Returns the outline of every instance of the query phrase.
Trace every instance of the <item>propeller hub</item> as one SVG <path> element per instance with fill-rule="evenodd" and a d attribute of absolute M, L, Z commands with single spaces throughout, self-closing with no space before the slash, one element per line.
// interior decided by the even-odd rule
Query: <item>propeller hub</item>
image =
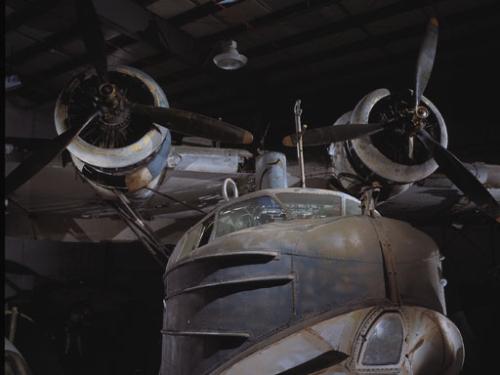
<path fill-rule="evenodd" d="M 120 101 L 122 101 L 122 96 L 119 91 L 114 84 L 110 83 L 105 83 L 100 85 L 98 89 L 101 104 L 109 108 L 116 108 L 120 106 Z"/>
<path fill-rule="evenodd" d="M 116 86 L 113 84 L 109 83 L 105 83 L 99 86 L 99 93 L 104 97 L 108 97 L 116 93 Z"/>
<path fill-rule="evenodd" d="M 420 129 L 424 129 L 427 125 L 427 119 L 430 114 L 429 109 L 425 106 L 419 105 L 415 110 L 412 116 L 410 126 L 407 131 L 407 135 L 411 137 L 416 135 L 416 134 Z"/>
<path fill-rule="evenodd" d="M 396 125 L 387 127 L 387 131 L 378 133 L 371 136 L 371 141 L 376 149 L 380 151 L 385 157 L 394 162 L 406 165 L 415 165 L 424 163 L 431 158 L 423 146 L 417 141 L 413 146 L 411 138 L 415 136 L 421 129 L 425 129 L 430 132 L 433 138 L 440 139 L 441 135 L 441 131 L 439 123 L 439 117 L 434 109 L 424 99 L 416 108 L 412 103 L 413 93 L 409 90 L 402 90 L 393 92 L 377 101 L 375 105 L 371 108 L 368 120 L 369 123 L 381 122 L 386 123 L 392 122 Z"/>
<path fill-rule="evenodd" d="M 426 106 L 419 105 L 416 110 L 415 112 L 415 116 L 419 119 L 426 119 L 429 115 L 429 111 Z"/>
<path fill-rule="evenodd" d="M 101 84 L 98 88 L 99 97 L 97 103 L 101 111 L 101 116 L 100 123 L 106 127 L 120 128 L 124 128 L 129 124 L 130 116 L 130 111 L 127 104 L 125 96 L 117 87 L 114 83 L 108 83 Z"/>

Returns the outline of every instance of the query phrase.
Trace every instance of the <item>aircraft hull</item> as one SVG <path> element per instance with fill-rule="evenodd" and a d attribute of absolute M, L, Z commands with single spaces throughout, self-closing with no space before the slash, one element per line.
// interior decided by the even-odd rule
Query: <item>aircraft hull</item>
<path fill-rule="evenodd" d="M 314 371 L 324 370 L 328 373 L 405 373 L 411 370 L 415 374 L 456 374 L 463 364 L 463 344 L 458 330 L 446 317 L 440 254 L 437 246 L 431 238 L 404 222 L 380 217 L 350 216 L 329 219 L 285 221 L 242 230 L 210 241 L 206 246 L 189 249 L 189 231 L 185 241 L 181 240 L 171 257 L 165 275 L 166 290 L 161 374 L 285 374 L 317 357 L 323 365 Z M 383 332 L 386 325 L 399 334 L 378 338 L 383 351 L 396 353 L 390 358 L 377 359 L 377 352 L 363 365 L 364 342 L 371 329 Z M 311 347 L 303 346 L 300 340 L 314 341 Z M 380 320 L 381 328 L 377 328 L 378 320 L 387 313 L 388 321 Z M 396 336 L 401 338 L 397 343 L 390 340 Z M 325 365 L 322 354 L 329 358 Z M 377 365 L 377 361 L 389 364 Z"/>

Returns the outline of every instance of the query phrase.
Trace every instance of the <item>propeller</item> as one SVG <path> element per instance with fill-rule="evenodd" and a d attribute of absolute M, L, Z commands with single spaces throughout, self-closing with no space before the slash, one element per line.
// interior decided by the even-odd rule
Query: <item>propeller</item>
<path fill-rule="evenodd" d="M 420 48 L 416 68 L 416 75 L 414 95 L 415 101 L 414 110 L 415 108 L 415 121 L 419 121 L 419 107 L 421 99 L 429 81 L 433 67 L 437 49 L 438 37 L 438 29 L 439 25 L 438 20 L 434 17 L 432 17 L 428 24 L 425 35 Z M 412 133 L 408 138 L 409 145 L 408 146 L 408 155 L 410 159 L 413 159 L 414 151 L 414 136 Z"/>
<path fill-rule="evenodd" d="M 230 143 L 250 144 L 253 140 L 253 136 L 250 132 L 223 121 L 200 114 L 188 111 L 172 108 L 156 107 L 134 103 L 130 103 L 130 109 L 132 113 L 146 116 L 152 121 L 175 132 L 186 135 L 197 136 L 219 141 Z"/>
<path fill-rule="evenodd" d="M 129 103 L 128 109 L 133 113 L 143 115 L 162 126 L 167 127 L 171 130 L 182 134 L 202 137 L 224 142 L 250 144 L 254 138 L 251 133 L 228 123 L 199 114 L 179 109 L 148 106 L 136 103 Z M 119 91 L 109 85 L 105 41 L 99 24 L 99 20 L 92 0 L 77 0 L 77 16 L 81 28 L 85 46 L 90 59 L 102 84 L 99 89 L 106 105 L 116 103 L 121 100 Z"/>
<path fill-rule="evenodd" d="M 437 49 L 438 37 L 438 20 L 434 17 L 432 17 L 428 24 L 425 36 L 421 45 L 417 61 L 416 71 L 415 92 L 414 91 L 415 99 L 415 111 L 420 103 L 423 94 L 428 84 L 433 67 Z"/>
<path fill-rule="evenodd" d="M 424 38 L 421 44 L 417 61 L 413 110 L 410 107 L 411 119 L 404 120 L 394 120 L 385 123 L 337 125 L 306 130 L 303 135 L 304 146 L 327 145 L 331 143 L 344 141 L 374 134 L 383 131 L 397 131 L 408 134 L 408 144 L 409 157 L 413 159 L 414 143 L 414 136 L 418 139 L 433 158 L 447 177 L 485 213 L 500 223 L 500 205 L 475 176 L 450 152 L 438 142 L 425 130 L 426 120 L 429 115 L 428 109 L 421 104 L 423 94 L 428 84 L 434 64 L 437 49 L 439 24 L 437 19 L 433 17 L 429 21 Z M 296 135 L 288 135 L 283 140 L 283 145 L 290 147 L 295 146 L 297 141 Z"/>
<path fill-rule="evenodd" d="M 383 130 L 393 123 L 388 122 L 386 123 L 360 124 L 351 124 L 330 126 L 312 129 L 309 129 L 303 133 L 303 142 L 304 146 L 310 146 L 327 145 L 331 143 L 340 142 L 374 134 Z M 297 143 L 297 136 L 295 134 L 284 137 L 282 144 L 288 147 L 294 147 Z"/>
<path fill-rule="evenodd" d="M 50 141 L 46 146 L 34 152 L 26 159 L 22 162 L 7 176 L 5 184 L 5 195 L 9 195 L 19 187 L 29 180 L 33 176 L 37 173 L 61 152 L 71 143 L 74 138 L 98 116 L 100 112 L 95 112 L 83 123 L 79 126 L 73 127 L 69 129 Z"/>
<path fill-rule="evenodd" d="M 434 64 L 437 49 L 439 24 L 436 18 L 432 17 L 428 24 L 425 36 L 421 45 L 417 61 L 415 88 L 414 94 L 415 98 L 415 114 L 417 125 L 415 135 L 418 139 L 432 156 L 443 172 L 458 188 L 476 204 L 479 209 L 500 223 L 500 205 L 477 178 L 463 165 L 459 159 L 435 140 L 431 136 L 423 127 L 419 120 L 424 119 L 426 111 L 421 111 L 419 107 L 424 92 L 428 84 Z M 409 140 L 411 146 L 413 145 L 413 135 L 410 135 Z M 412 157 L 413 147 L 410 147 L 410 157 Z"/>
<path fill-rule="evenodd" d="M 479 209 L 500 223 L 500 205 L 478 179 L 462 164 L 458 158 L 431 137 L 426 130 L 420 129 L 416 134 L 417 138 L 432 155 L 444 174 L 467 196 L 476 204 Z"/>
<path fill-rule="evenodd" d="M 98 96 L 94 104 L 94 112 L 83 124 L 71 128 L 52 140 L 48 146 L 34 153 L 20 164 L 6 179 L 6 195 L 10 194 L 36 174 L 58 154 L 67 147 L 78 134 L 99 115 L 100 120 L 103 124 L 112 123 L 115 118 L 122 118 L 126 111 L 145 116 L 154 122 L 171 130 L 182 134 L 198 136 L 229 143 L 251 144 L 253 136 L 250 132 L 220 120 L 211 118 L 207 116 L 179 109 L 158 107 L 128 102 L 123 92 L 109 78 L 105 41 L 97 14 L 92 0 L 76 0 L 77 21 L 80 28 L 88 59 L 94 68 L 99 79 Z"/>
<path fill-rule="evenodd" d="M 331 126 L 307 130 L 303 135 L 303 142 L 305 146 L 327 145 L 333 142 L 340 142 L 374 134 L 388 128 L 389 123 L 377 123 L 373 124 L 351 124 Z M 437 48 L 438 34 L 438 23 L 437 19 L 433 17 L 428 24 L 425 36 L 421 45 L 417 61 L 415 91 L 415 121 L 421 118 L 420 114 L 426 112 L 418 109 L 424 91 L 428 84 L 434 63 Z M 291 135 L 283 138 L 283 144 L 288 147 L 292 147 L 296 145 L 296 135 Z M 409 135 L 409 152 L 411 157 L 413 153 L 413 135 Z"/>
<path fill-rule="evenodd" d="M 81 31 L 83 40 L 88 58 L 94 67 L 101 83 L 105 83 L 109 81 L 108 73 L 108 69 L 105 40 L 100 26 L 100 22 L 98 17 L 92 0 L 76 0 L 77 21 Z"/>

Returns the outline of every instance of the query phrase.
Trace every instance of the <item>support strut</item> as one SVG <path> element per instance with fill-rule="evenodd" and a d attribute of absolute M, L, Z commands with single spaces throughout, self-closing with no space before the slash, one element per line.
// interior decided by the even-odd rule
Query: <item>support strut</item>
<path fill-rule="evenodd" d="M 170 253 L 161 243 L 152 230 L 145 222 L 143 218 L 131 207 L 129 202 L 123 193 L 115 190 L 115 193 L 118 198 L 118 202 L 109 202 L 116 210 L 120 216 L 143 244 L 146 248 L 146 249 L 160 265 L 160 266 L 165 267 L 169 259 Z"/>

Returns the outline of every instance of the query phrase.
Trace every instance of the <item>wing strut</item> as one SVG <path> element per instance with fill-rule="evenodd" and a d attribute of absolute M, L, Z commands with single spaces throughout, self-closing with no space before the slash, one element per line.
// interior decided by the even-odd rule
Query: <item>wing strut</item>
<path fill-rule="evenodd" d="M 158 195 L 180 204 L 191 210 L 197 211 L 204 215 L 208 214 L 207 213 L 199 208 L 177 199 L 171 196 L 164 193 L 148 187 L 145 187 L 145 189 L 150 191 Z"/>
<path fill-rule="evenodd" d="M 120 216 L 143 244 L 147 250 L 160 265 L 161 267 L 165 267 L 168 261 L 171 252 L 163 245 L 161 243 L 154 233 L 154 231 L 145 223 L 143 218 L 130 206 L 129 202 L 122 192 L 115 190 L 115 194 L 119 198 L 119 202 L 109 202 L 117 211 Z"/>

